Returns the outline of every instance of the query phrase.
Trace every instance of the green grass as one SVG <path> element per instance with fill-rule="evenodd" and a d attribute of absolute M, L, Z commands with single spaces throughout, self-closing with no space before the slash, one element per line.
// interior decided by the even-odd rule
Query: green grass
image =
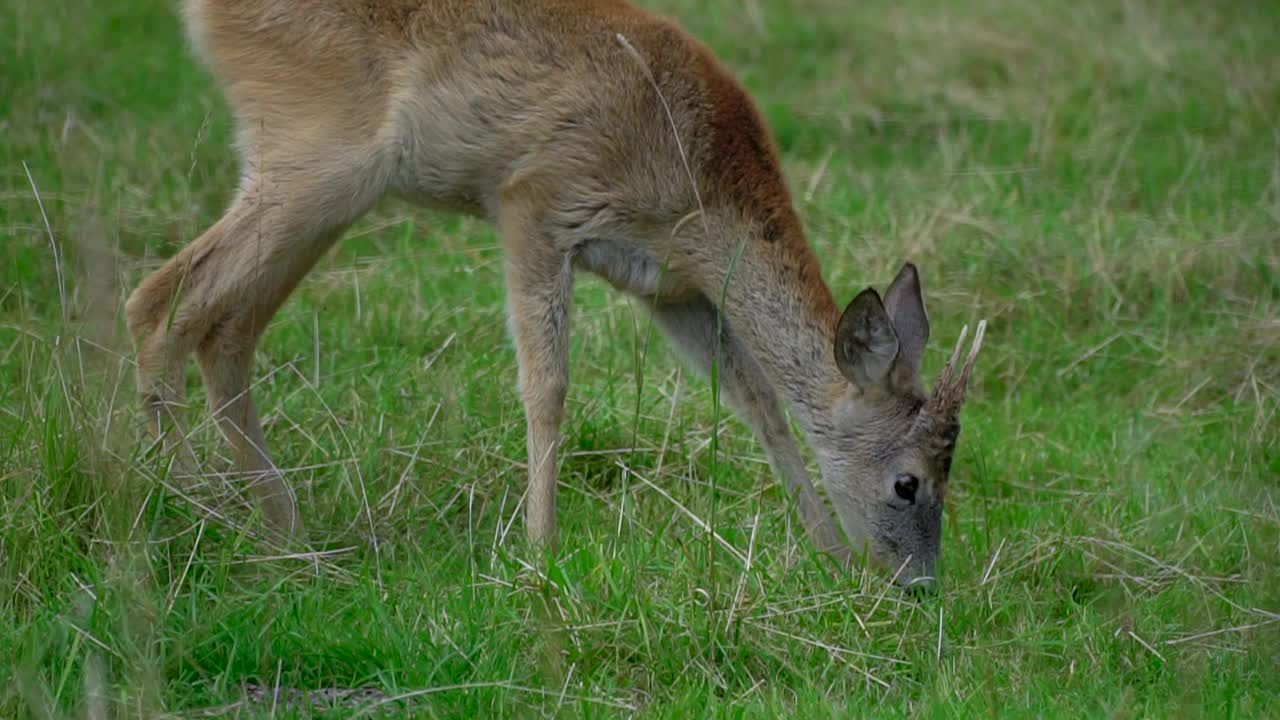
<path fill-rule="evenodd" d="M 801 212 L 838 299 L 886 282 L 905 258 L 921 265 L 935 334 L 926 369 L 935 374 L 963 324 L 992 320 L 955 465 L 944 542 L 945 590 L 935 599 L 907 603 L 873 572 L 835 579 L 809 548 L 747 429 L 735 419 L 717 423 L 710 387 L 679 368 L 638 308 L 587 277 L 579 282 L 561 500 L 562 556 L 539 566 L 522 542 L 523 418 L 503 315 L 501 259 L 491 227 L 387 202 L 321 263 L 273 324 L 259 354 L 257 398 L 322 556 L 284 559 L 253 539 L 253 512 L 232 484 L 215 480 L 184 498 L 140 441 L 120 303 L 137 280 L 218 218 L 237 177 L 227 109 L 187 50 L 169 0 L 67 5 L 13 0 L 0 7 L 0 518 L 0 717 L 183 716 L 237 702 L 246 682 L 306 688 L 375 686 L 390 694 L 434 690 L 394 708 L 423 717 L 537 716 L 1262 717 L 1280 698 L 1280 82 L 1280 7 L 1273 3 L 1069 0 L 654 2 L 712 45 L 755 94 L 778 137 Z M 717 552 L 678 502 L 751 557 L 749 568 Z M 201 453 L 218 468 L 225 450 L 206 424 L 196 434 Z M 545 648 L 560 643 L 561 668 L 544 667 Z M 548 636 L 544 607 L 567 629 Z"/>

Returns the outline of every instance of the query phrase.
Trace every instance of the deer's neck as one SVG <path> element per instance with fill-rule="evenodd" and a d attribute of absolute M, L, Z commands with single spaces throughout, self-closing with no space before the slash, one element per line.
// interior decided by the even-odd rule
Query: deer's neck
<path fill-rule="evenodd" d="M 776 214 L 769 222 L 752 222 L 738 228 L 737 237 L 727 236 L 719 246 L 728 247 L 730 255 L 713 261 L 719 268 L 718 276 L 729 281 L 715 290 L 714 302 L 721 307 L 735 333 L 764 370 L 774 388 L 802 426 L 811 444 L 821 445 L 831 432 L 831 411 L 839 394 L 849 386 L 835 365 L 833 343 L 840 311 L 821 275 L 821 269 L 793 212 Z"/>

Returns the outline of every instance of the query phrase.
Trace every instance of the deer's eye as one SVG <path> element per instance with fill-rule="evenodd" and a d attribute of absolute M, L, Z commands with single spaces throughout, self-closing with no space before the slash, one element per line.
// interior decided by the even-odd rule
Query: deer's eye
<path fill-rule="evenodd" d="M 914 503 L 917 490 L 920 482 L 916 476 L 909 474 L 899 474 L 895 481 L 894 490 L 898 497 L 911 503 Z"/>

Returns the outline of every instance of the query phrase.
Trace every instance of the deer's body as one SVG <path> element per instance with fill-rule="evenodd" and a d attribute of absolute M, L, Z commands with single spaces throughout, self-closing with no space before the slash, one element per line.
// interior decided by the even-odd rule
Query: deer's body
<path fill-rule="evenodd" d="M 669 22 L 612 0 L 185 0 L 185 12 L 193 42 L 223 87 L 238 120 L 244 174 L 237 197 L 223 218 L 139 287 L 128 301 L 128 322 L 139 348 L 140 389 L 156 429 L 181 399 L 185 359 L 195 353 L 214 409 L 245 470 L 252 473 L 268 519 L 285 531 L 300 531 L 301 519 L 283 478 L 274 468 L 248 391 L 252 353 L 263 328 L 299 281 L 348 225 L 388 193 L 422 205 L 480 215 L 498 224 L 506 256 L 508 305 L 528 423 L 528 530 L 538 542 L 554 538 L 557 436 L 568 386 L 568 336 L 574 271 L 587 270 L 646 300 L 674 344 L 703 369 L 719 358 L 726 397 L 751 425 L 794 495 L 811 535 L 822 549 L 847 559 L 849 551 L 810 482 L 781 408 L 791 407 L 828 470 L 839 475 L 876 452 L 853 449 L 861 433 L 905 435 L 925 396 L 904 369 L 900 384 L 879 376 L 859 386 L 841 361 L 836 328 L 841 315 L 801 229 L 771 141 L 753 102 L 709 52 Z M 834 501 L 868 501 L 828 482 Z M 913 269 L 898 294 L 920 296 Z M 943 476 L 921 490 L 940 504 Z M 871 532 L 841 513 L 850 534 Z M 844 427 L 862 412 L 859 429 Z"/>

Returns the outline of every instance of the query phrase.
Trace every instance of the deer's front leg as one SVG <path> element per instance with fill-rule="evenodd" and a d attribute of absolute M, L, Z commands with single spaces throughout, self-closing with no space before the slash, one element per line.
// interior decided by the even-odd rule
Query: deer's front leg
<path fill-rule="evenodd" d="M 527 457 L 529 484 L 526 500 L 526 523 L 531 542 L 543 548 L 553 547 L 556 537 L 556 494 L 559 436 L 569 379 L 569 331 L 574 273 L 570 254 L 557 248 L 549 231 L 541 226 L 537 213 L 517 203 L 502 208 L 500 223 L 506 254 L 507 297 L 509 324 L 515 339 L 519 369 L 519 386 L 527 418 Z"/>
<path fill-rule="evenodd" d="M 672 343 L 701 372 L 709 375 L 713 363 L 718 362 L 721 387 L 730 406 L 746 421 L 765 450 L 771 465 L 782 479 L 788 492 L 796 503 L 807 533 L 819 550 L 831 556 L 842 566 L 848 566 L 852 559 L 850 546 L 809 479 L 805 464 L 776 393 L 770 385 L 763 370 L 729 327 L 728 322 L 706 297 L 700 296 L 692 300 L 668 303 L 650 303 L 655 319 Z"/>

